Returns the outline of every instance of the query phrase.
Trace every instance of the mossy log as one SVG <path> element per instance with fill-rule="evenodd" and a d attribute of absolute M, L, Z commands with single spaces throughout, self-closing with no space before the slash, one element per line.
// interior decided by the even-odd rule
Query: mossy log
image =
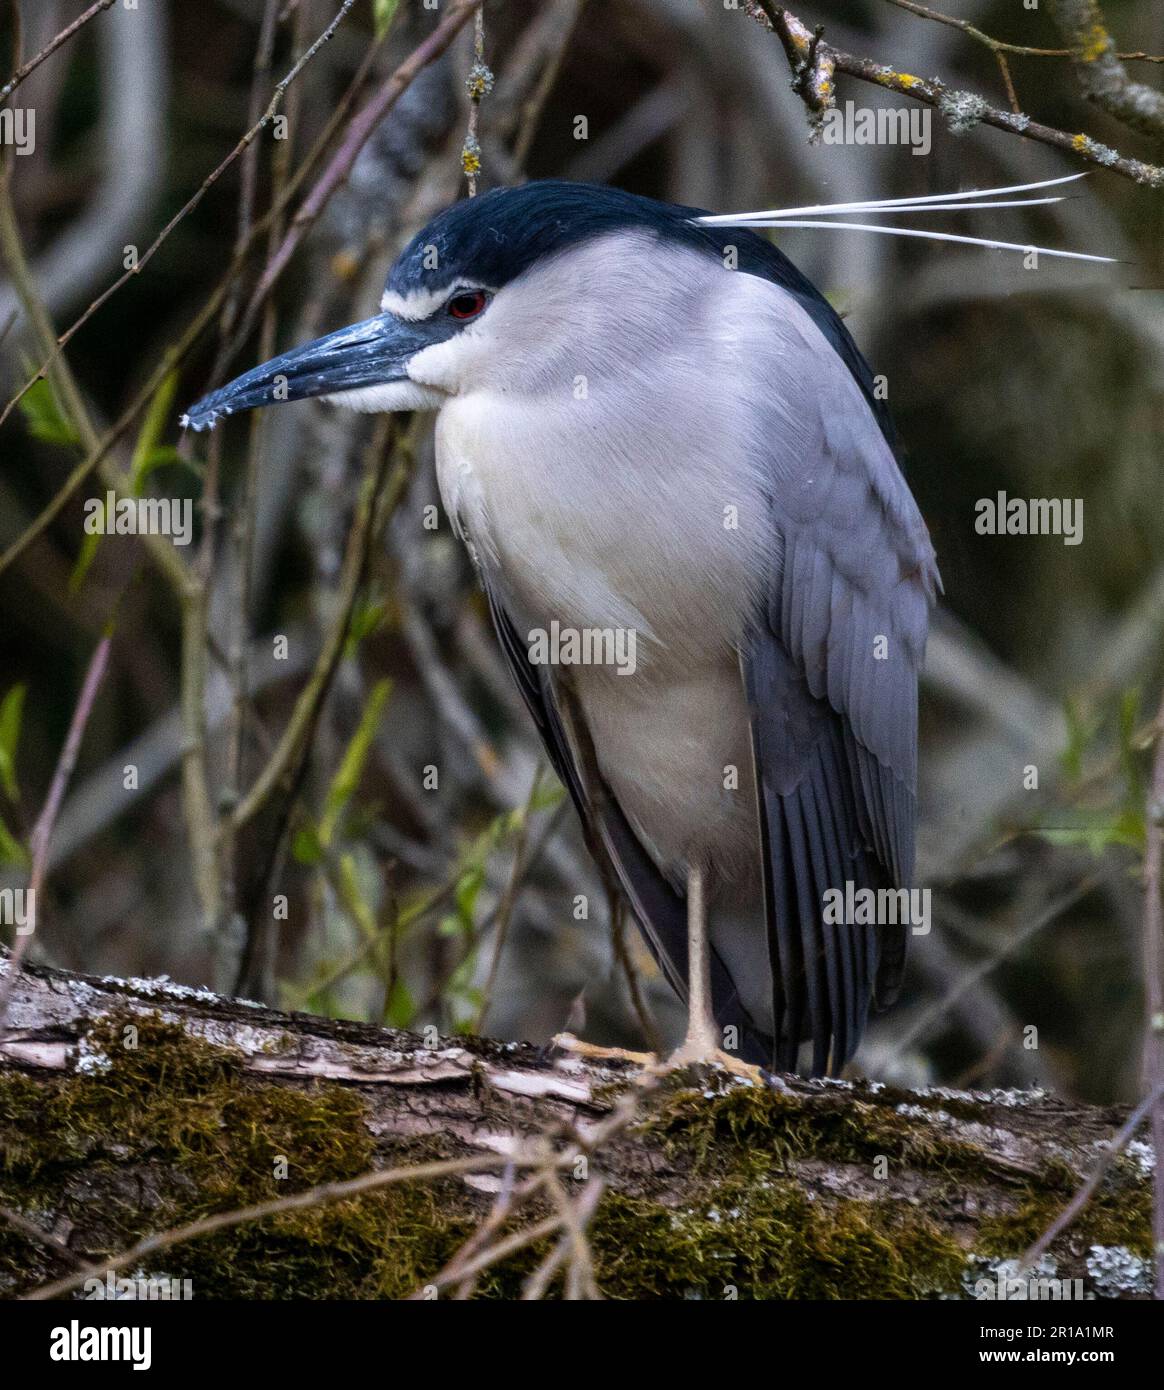
<path fill-rule="evenodd" d="M 586 1132 L 601 1123 L 637 1076 L 634 1066 L 473 1037 L 440 1040 L 261 1007 L 156 980 L 102 980 L 33 966 L 17 977 L 0 1039 L 0 1206 L 47 1233 L 47 1242 L 0 1220 L 0 1296 L 17 1296 L 70 1273 L 77 1258 L 97 1265 L 153 1232 L 383 1168 L 469 1155 L 503 1155 L 531 1136 Z M 588 1230 L 597 1284 L 616 1298 L 972 1297 L 1054 1219 L 1126 1117 L 1120 1109 L 1082 1106 L 1038 1092 L 901 1091 L 871 1083 L 789 1081 L 769 1089 L 716 1075 L 673 1078 L 643 1096 L 633 1121 L 565 1177 L 567 1188 L 601 1177 L 604 1188 Z M 424 1288 L 489 1214 L 505 1175 L 498 1169 L 409 1182 L 276 1214 L 169 1246 L 135 1273 L 190 1280 L 194 1297 L 405 1297 Z M 1134 1297 L 1146 1292 L 1150 1251 L 1150 1152 L 1140 1142 L 1112 1161 L 1102 1184 L 1076 1223 L 1054 1244 L 1040 1273 L 1101 1297 Z M 475 1295 L 513 1298 L 553 1243 L 549 1235 L 482 1271 Z M 533 1199 L 512 1215 L 502 1233 L 539 1221 L 552 1209 Z"/>

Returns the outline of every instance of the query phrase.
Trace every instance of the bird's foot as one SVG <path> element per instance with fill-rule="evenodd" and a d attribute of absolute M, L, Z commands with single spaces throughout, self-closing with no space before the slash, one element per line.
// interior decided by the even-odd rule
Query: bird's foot
<path fill-rule="evenodd" d="M 617 1047 L 605 1047 L 583 1041 L 567 1032 L 555 1036 L 551 1042 L 554 1047 L 594 1062 L 626 1062 L 658 1076 L 694 1068 L 721 1070 L 758 1086 L 785 1089 L 783 1083 L 776 1077 L 699 1037 L 688 1037 L 677 1050 L 661 1061 L 654 1053 L 633 1051 Z"/>
<path fill-rule="evenodd" d="M 553 1038 L 553 1047 L 596 1062 L 613 1061 L 627 1062 L 646 1069 L 654 1066 L 658 1063 L 655 1054 L 633 1051 L 617 1047 L 605 1047 L 583 1041 L 564 1031 Z"/>
<path fill-rule="evenodd" d="M 666 1071 L 677 1071 L 693 1067 L 700 1068 L 712 1067 L 723 1069 L 733 1075 L 747 1080 L 756 1085 L 766 1084 L 766 1078 L 761 1068 L 749 1063 L 698 1037 L 689 1036 L 679 1048 L 667 1058 L 663 1065 Z"/>

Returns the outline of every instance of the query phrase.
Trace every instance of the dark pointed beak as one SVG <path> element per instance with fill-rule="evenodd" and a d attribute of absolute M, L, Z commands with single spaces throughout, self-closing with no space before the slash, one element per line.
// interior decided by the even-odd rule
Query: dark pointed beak
<path fill-rule="evenodd" d="M 311 397 L 329 396 L 353 389 L 406 380 L 407 360 L 434 341 L 431 327 L 423 322 L 413 323 L 390 314 L 381 314 L 293 349 L 249 371 L 197 402 L 182 418 L 181 423 L 197 430 L 213 427 L 220 417 L 238 412 Z"/>

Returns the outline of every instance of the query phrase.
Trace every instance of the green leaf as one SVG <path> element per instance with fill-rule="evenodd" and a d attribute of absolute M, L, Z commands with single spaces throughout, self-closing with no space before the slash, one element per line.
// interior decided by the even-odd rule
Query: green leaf
<path fill-rule="evenodd" d="M 180 458 L 174 449 L 164 450 L 159 447 L 162 432 L 170 416 L 179 376 L 175 369 L 165 376 L 152 397 L 136 441 L 130 463 L 130 479 L 133 496 L 140 496 L 149 474 L 164 463 L 176 461 Z"/>
<path fill-rule="evenodd" d="M 298 828 L 293 838 L 291 848 L 294 859 L 301 865 L 310 866 L 318 865 L 324 859 L 324 850 L 319 838 L 318 831 L 314 823 L 308 821 Z"/>
<path fill-rule="evenodd" d="M 460 917 L 453 915 L 446 915 L 440 919 L 437 929 L 437 934 L 443 937 L 450 938 L 459 937 L 463 933 L 464 925 Z"/>
<path fill-rule="evenodd" d="M 47 443 L 66 445 L 77 445 L 81 442 L 78 434 L 61 409 L 48 381 L 41 378 L 20 399 L 20 406 L 30 432 L 36 438 Z"/>
<path fill-rule="evenodd" d="M 384 601 L 369 603 L 360 603 L 354 609 L 349 624 L 348 632 L 345 643 L 345 655 L 349 657 L 354 655 L 360 643 L 374 632 L 384 623 L 387 611 Z"/>
<path fill-rule="evenodd" d="M 847 318 L 853 312 L 854 294 L 850 288 L 836 288 L 825 291 L 825 297 L 834 310 L 841 319 Z"/>
<path fill-rule="evenodd" d="M 479 864 L 469 868 L 459 879 L 455 891 L 455 899 L 461 922 L 470 929 L 474 921 L 474 915 L 477 898 L 485 880 L 484 866 Z"/>
<path fill-rule="evenodd" d="M 159 468 L 176 464 L 184 467 L 186 463 L 174 446 L 159 444 L 161 434 L 170 416 L 178 381 L 177 370 L 166 375 L 152 397 L 136 441 L 130 463 L 130 491 L 134 497 L 141 497 L 150 476 Z M 69 593 L 75 593 L 80 590 L 92 565 L 104 534 L 109 533 L 111 518 L 110 508 L 105 507 L 105 526 L 99 532 L 87 533 L 77 560 L 69 579 Z"/>
<path fill-rule="evenodd" d="M 397 10 L 399 0 L 373 0 L 374 33 L 377 40 L 383 38 L 387 31 Z"/>
<path fill-rule="evenodd" d="M 346 911 L 368 942 L 374 941 L 377 937 L 378 927 L 375 912 L 362 891 L 355 856 L 351 854 L 343 854 L 338 867 L 338 876 L 341 902 Z"/>
<path fill-rule="evenodd" d="M 0 784 L 11 801 L 15 802 L 20 797 L 16 771 L 16 754 L 20 735 L 26 688 L 24 684 L 17 684 L 8 691 L 0 703 Z"/>
<path fill-rule="evenodd" d="M 384 1011 L 384 1022 L 387 1026 L 397 1028 L 408 1028 L 416 1017 L 416 1002 L 411 992 L 401 979 L 396 979 Z"/>
<path fill-rule="evenodd" d="M 26 849 L 10 832 L 4 822 L 0 818 L 0 865 L 12 866 L 24 868 L 30 864 L 30 857 Z"/>
<path fill-rule="evenodd" d="M 186 462 L 174 445 L 158 445 L 143 456 L 137 475 L 133 479 L 132 489 L 135 496 L 143 495 L 144 485 L 152 473 L 165 466 L 175 466 L 186 467 Z"/>
<path fill-rule="evenodd" d="M 69 577 L 68 588 L 70 595 L 79 592 L 91 567 L 102 539 L 111 529 L 114 511 L 106 499 L 102 502 L 103 510 L 103 524 L 100 529 L 86 533 L 78 558 Z"/>
<path fill-rule="evenodd" d="M 1135 811 L 1131 810 L 1114 815 L 1107 811 L 1078 812 L 1064 824 L 1032 827 L 1032 832 L 1053 845 L 1061 847 L 1082 846 L 1098 857 L 1114 845 L 1127 846 L 1142 854 L 1145 841 L 1143 816 Z"/>
<path fill-rule="evenodd" d="M 1067 729 L 1067 744 L 1060 757 L 1065 776 L 1072 781 L 1081 780 L 1084 757 L 1099 727 L 1099 721 L 1083 704 L 1072 697 L 1068 697 L 1064 704 L 1064 712 Z"/>
<path fill-rule="evenodd" d="M 565 795 L 565 787 L 552 775 L 543 779 L 530 803 L 530 810 L 534 812 L 557 806 L 563 799 Z"/>
<path fill-rule="evenodd" d="M 392 688 L 392 680 L 384 679 L 377 683 L 369 695 L 358 726 L 349 744 L 328 792 L 319 828 L 320 843 L 325 847 L 330 844 L 344 809 L 359 786 L 381 717 Z"/>

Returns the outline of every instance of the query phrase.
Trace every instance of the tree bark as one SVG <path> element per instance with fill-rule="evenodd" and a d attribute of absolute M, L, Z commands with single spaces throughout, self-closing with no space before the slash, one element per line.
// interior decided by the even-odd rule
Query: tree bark
<path fill-rule="evenodd" d="M 425 1164 L 422 1175 L 350 1195 L 322 1192 L 301 1206 L 166 1244 L 121 1273 L 184 1280 L 198 1297 L 429 1297 L 455 1292 L 514 1298 L 544 1263 L 571 1289 L 571 1261 L 585 1254 L 599 1292 L 621 1298 L 992 1297 L 1008 1291 L 1009 1265 L 1046 1228 L 1099 1161 L 1127 1112 L 1075 1104 L 1040 1092 L 901 1091 L 867 1082 L 746 1084 L 719 1074 L 678 1074 L 646 1085 L 636 1064 L 477 1038 L 438 1039 L 262 1007 L 157 980 L 104 980 L 28 966 L 15 982 L 0 1040 L 0 1295 L 13 1296 L 87 1272 L 158 1231 L 380 1171 Z M 1091 1202 L 1021 1289 L 1034 1296 L 1142 1297 L 1150 1287 L 1150 1148 L 1138 1139 L 1114 1159 Z M 441 1274 L 468 1242 L 495 1251 L 468 1282 Z M 570 1209 L 588 1224 L 554 1231 L 554 1213 Z M 443 1160 L 461 1160 L 468 1171 L 431 1174 Z"/>

